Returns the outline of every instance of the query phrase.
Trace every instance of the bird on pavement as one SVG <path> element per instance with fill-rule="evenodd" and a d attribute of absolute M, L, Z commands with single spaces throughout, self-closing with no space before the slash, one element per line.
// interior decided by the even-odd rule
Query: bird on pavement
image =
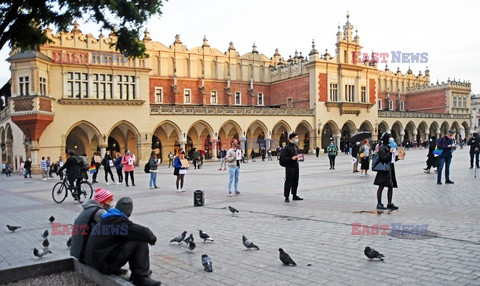
<path fill-rule="evenodd" d="M 170 241 L 170 243 L 175 242 L 180 243 L 185 239 L 187 232 L 188 231 L 184 231 L 183 233 L 177 236 Z"/>
<path fill-rule="evenodd" d="M 183 241 L 187 246 L 191 241 L 195 241 L 194 240 L 193 234 L 191 234 Z"/>
<path fill-rule="evenodd" d="M 279 248 L 280 255 L 279 256 L 280 260 L 282 261 L 284 265 L 290 265 L 296 266 L 296 264 L 288 254 L 281 248 Z"/>
<path fill-rule="evenodd" d="M 200 238 L 204 240 L 204 244 L 207 240 L 213 242 L 214 240 L 210 238 L 210 236 L 206 233 L 201 230 L 199 230 L 199 234 Z"/>
<path fill-rule="evenodd" d="M 40 236 L 43 238 L 47 238 L 49 234 L 48 230 L 45 230 L 43 234 Z"/>
<path fill-rule="evenodd" d="M 20 226 L 13 226 L 7 225 L 7 228 L 12 232 L 16 232 L 14 231 L 18 229 L 22 227 Z"/>
<path fill-rule="evenodd" d="M 53 253 L 51 251 L 47 250 L 39 250 L 36 248 L 34 248 L 33 251 L 34 256 L 41 258 L 45 255 L 49 253 Z"/>
<path fill-rule="evenodd" d="M 55 221 L 55 217 L 53 215 L 49 218 L 49 222 L 52 223 Z"/>
<path fill-rule="evenodd" d="M 48 238 L 45 238 L 43 242 L 42 243 L 43 248 L 44 246 L 44 250 L 47 250 L 50 244 Z"/>
<path fill-rule="evenodd" d="M 257 248 L 255 249 L 259 250 L 259 247 L 249 240 L 247 239 L 245 235 L 242 235 L 243 245 L 248 248 L 246 249 Z"/>
<path fill-rule="evenodd" d="M 239 211 L 233 207 L 232 206 L 228 206 L 228 208 L 232 214 L 233 216 L 235 213 L 239 213 Z"/>
<path fill-rule="evenodd" d="M 190 251 L 193 251 L 196 247 L 196 245 L 194 241 L 190 241 L 187 246 Z"/>
<path fill-rule="evenodd" d="M 364 253 L 369 259 L 373 259 L 377 258 L 381 261 L 383 261 L 384 255 L 380 253 L 374 249 L 368 246 L 366 247 L 365 248 Z"/>
<path fill-rule="evenodd" d="M 66 244 L 69 249 L 71 246 L 72 241 L 72 237 L 71 237 L 67 240 Z"/>
<path fill-rule="evenodd" d="M 202 257 L 202 265 L 204 266 L 204 270 L 208 272 L 212 272 L 213 271 L 212 264 L 212 260 L 207 256 L 209 255 L 203 254 Z"/>

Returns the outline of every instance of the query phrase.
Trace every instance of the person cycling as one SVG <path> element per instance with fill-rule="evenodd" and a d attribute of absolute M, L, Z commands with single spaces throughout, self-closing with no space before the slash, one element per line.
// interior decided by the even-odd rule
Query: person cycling
<path fill-rule="evenodd" d="M 82 168 L 83 166 L 82 159 L 76 155 L 75 151 L 71 150 L 68 153 L 68 158 L 64 165 L 57 171 L 57 175 L 61 173 L 66 168 L 66 175 L 70 186 L 74 186 L 75 182 L 75 191 L 73 195 L 75 200 L 78 200 L 78 196 L 80 192 L 79 187 L 80 183 L 83 179 L 83 172 Z"/>

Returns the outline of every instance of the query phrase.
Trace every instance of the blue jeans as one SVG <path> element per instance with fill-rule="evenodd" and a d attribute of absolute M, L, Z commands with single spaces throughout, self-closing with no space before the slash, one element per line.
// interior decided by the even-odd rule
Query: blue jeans
<path fill-rule="evenodd" d="M 153 187 L 157 188 L 156 181 L 157 176 L 157 172 L 150 172 L 150 180 L 149 184 L 150 188 L 154 188 Z"/>
<path fill-rule="evenodd" d="M 235 167 L 229 166 L 229 174 L 228 191 L 229 195 L 231 192 L 231 187 L 233 181 L 234 183 L 234 187 L 235 193 L 238 193 L 238 184 L 240 168 L 236 166 Z"/>
<path fill-rule="evenodd" d="M 445 163 L 445 177 L 446 181 L 450 181 L 449 174 L 450 165 L 452 157 L 439 157 L 439 161 L 437 169 L 437 182 L 441 182 L 442 172 Z"/>

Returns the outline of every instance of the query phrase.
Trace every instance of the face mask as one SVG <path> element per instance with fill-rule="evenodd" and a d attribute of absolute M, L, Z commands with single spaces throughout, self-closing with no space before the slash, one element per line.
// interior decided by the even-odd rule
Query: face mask
<path fill-rule="evenodd" d="M 394 139 L 393 138 L 389 138 L 389 142 L 394 142 Z"/>
<path fill-rule="evenodd" d="M 299 140 L 300 139 L 295 139 L 294 142 L 296 144 L 298 144 Z"/>
<path fill-rule="evenodd" d="M 125 153 L 128 155 L 130 155 L 130 152 Z"/>
<path fill-rule="evenodd" d="M 335 144 L 331 143 L 330 146 L 333 146 Z"/>

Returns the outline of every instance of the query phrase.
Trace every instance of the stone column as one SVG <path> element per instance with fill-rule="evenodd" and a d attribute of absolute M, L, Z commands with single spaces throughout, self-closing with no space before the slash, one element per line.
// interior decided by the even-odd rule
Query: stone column
<path fill-rule="evenodd" d="M 243 154 L 248 155 L 244 152 L 246 152 L 245 147 L 245 143 L 246 139 L 245 137 L 241 137 L 240 140 L 241 149 Z"/>
<path fill-rule="evenodd" d="M 185 151 L 186 141 L 187 140 L 181 140 L 183 141 L 179 141 L 180 147 L 181 149 Z"/>
<path fill-rule="evenodd" d="M 40 161 L 38 157 L 39 157 L 39 149 L 40 149 L 39 145 L 38 140 L 32 140 L 31 143 L 30 150 L 32 165 L 31 169 L 32 173 L 32 174 L 36 174 L 40 173 Z"/>
<path fill-rule="evenodd" d="M 338 146 L 336 147 L 340 148 L 340 145 L 341 133 L 336 133 L 338 134 L 334 134 L 332 135 L 335 146 Z M 339 154 L 340 153 L 344 150 L 339 150 Z"/>
<path fill-rule="evenodd" d="M 218 146 L 217 148 L 218 143 L 218 139 L 216 138 L 211 138 L 211 140 L 210 140 L 212 144 L 212 156 L 213 154 L 212 159 L 215 161 L 219 160 L 218 159 Z"/>
<path fill-rule="evenodd" d="M 403 143 L 405 134 L 405 130 L 403 129 L 401 130 L 400 131 L 400 135 L 399 133 L 400 137 L 400 142 L 395 142 L 399 145 L 401 145 Z"/>

